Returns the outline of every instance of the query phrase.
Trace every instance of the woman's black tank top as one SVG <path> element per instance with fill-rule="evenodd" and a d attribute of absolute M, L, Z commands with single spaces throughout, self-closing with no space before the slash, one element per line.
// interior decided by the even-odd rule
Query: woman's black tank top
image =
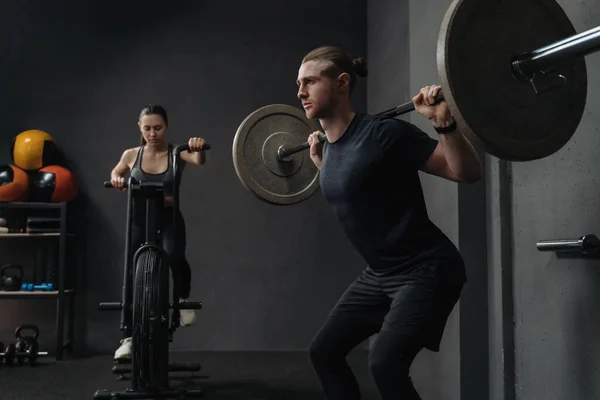
<path fill-rule="evenodd" d="M 168 168 L 164 173 L 155 174 L 144 172 L 141 166 L 143 153 L 145 146 L 141 146 L 134 164 L 129 175 L 139 182 L 139 181 L 154 182 L 162 182 L 164 187 L 165 195 L 167 197 L 173 196 L 174 185 L 173 166 L 173 144 L 168 144 Z"/>

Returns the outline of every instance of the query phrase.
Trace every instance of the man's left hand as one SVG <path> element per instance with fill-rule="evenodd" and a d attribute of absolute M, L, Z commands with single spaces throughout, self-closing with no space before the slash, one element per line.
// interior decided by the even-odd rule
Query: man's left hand
<path fill-rule="evenodd" d="M 193 137 L 189 139 L 188 144 L 190 148 L 189 152 L 195 152 L 202 151 L 205 143 L 204 139 L 200 137 Z"/>
<path fill-rule="evenodd" d="M 446 101 L 442 101 L 436 104 L 436 97 L 441 90 L 441 86 L 435 85 L 423 87 L 420 91 L 420 93 L 413 98 L 413 103 L 415 107 L 415 111 L 432 121 L 433 125 L 436 127 L 444 127 L 448 126 L 453 122 L 453 118 L 451 114 Z"/>

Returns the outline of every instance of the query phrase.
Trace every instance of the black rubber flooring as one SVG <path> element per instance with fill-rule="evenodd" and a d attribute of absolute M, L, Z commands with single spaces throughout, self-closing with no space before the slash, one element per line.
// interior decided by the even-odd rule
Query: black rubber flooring
<path fill-rule="evenodd" d="M 196 352 L 192 353 L 175 353 L 171 355 L 171 362 L 199 362 L 203 368 L 194 374 L 194 378 L 190 380 L 191 373 L 177 372 L 171 373 L 173 387 L 200 387 L 204 393 L 202 398 L 218 400 L 230 399 L 245 400 L 282 399 L 302 400 L 325 399 L 318 381 L 310 363 L 307 352 Z M 120 380 L 112 371 L 113 364 L 110 355 L 66 360 L 56 362 L 53 358 L 42 360 L 36 367 L 0 365 L 0 398 L 4 400 L 59 399 L 93 399 L 96 390 L 105 389 L 121 391 L 129 387 L 131 380 Z M 349 355 L 348 360 L 359 381 L 363 395 L 363 400 L 377 400 L 379 397 L 368 372 L 366 351 L 358 350 Z"/>

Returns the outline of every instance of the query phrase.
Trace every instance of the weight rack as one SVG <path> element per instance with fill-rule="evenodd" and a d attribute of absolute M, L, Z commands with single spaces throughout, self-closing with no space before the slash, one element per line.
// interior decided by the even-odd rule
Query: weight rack
<path fill-rule="evenodd" d="M 67 256 L 67 248 L 69 248 L 69 255 L 75 257 L 76 253 L 70 251 L 71 247 L 75 248 L 75 244 L 67 243 L 75 240 L 75 235 L 67 233 L 67 214 L 69 210 L 66 202 L 58 203 L 28 202 L 12 202 L 8 203 L 0 203 L 0 211 L 9 210 L 16 213 L 23 214 L 33 210 L 42 212 L 57 211 L 60 217 L 60 230 L 56 233 L 0 233 L 0 239 L 54 239 L 58 238 L 58 269 L 57 284 L 54 291 L 0 291 L 0 300 L 27 300 L 56 299 L 57 303 L 55 328 L 56 332 L 55 358 L 58 362 L 63 359 L 65 349 L 72 351 L 74 332 L 74 304 L 75 288 L 66 288 Z M 76 265 L 69 265 L 69 276 L 76 276 L 77 270 Z M 68 318 L 67 332 L 65 336 L 65 318 Z"/>

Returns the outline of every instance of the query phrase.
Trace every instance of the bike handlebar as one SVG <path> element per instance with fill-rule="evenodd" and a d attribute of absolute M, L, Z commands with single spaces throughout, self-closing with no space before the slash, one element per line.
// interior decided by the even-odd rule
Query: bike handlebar
<path fill-rule="evenodd" d="M 185 144 L 177 147 L 174 152 L 174 155 L 176 158 L 179 157 L 182 152 L 191 150 L 190 149 L 189 144 Z M 104 188 L 114 188 L 114 187 L 111 182 L 112 181 L 104 181 Z M 201 151 L 211 150 L 211 145 L 207 143 L 205 143 Z M 129 183 L 125 182 L 124 183 L 123 188 L 127 188 Z"/>
<path fill-rule="evenodd" d="M 174 153 L 176 156 L 180 154 L 181 152 L 190 150 L 190 148 L 188 144 L 178 146 L 175 150 Z M 200 151 L 204 151 L 209 150 L 211 149 L 211 145 L 207 143 L 205 143 Z"/>

